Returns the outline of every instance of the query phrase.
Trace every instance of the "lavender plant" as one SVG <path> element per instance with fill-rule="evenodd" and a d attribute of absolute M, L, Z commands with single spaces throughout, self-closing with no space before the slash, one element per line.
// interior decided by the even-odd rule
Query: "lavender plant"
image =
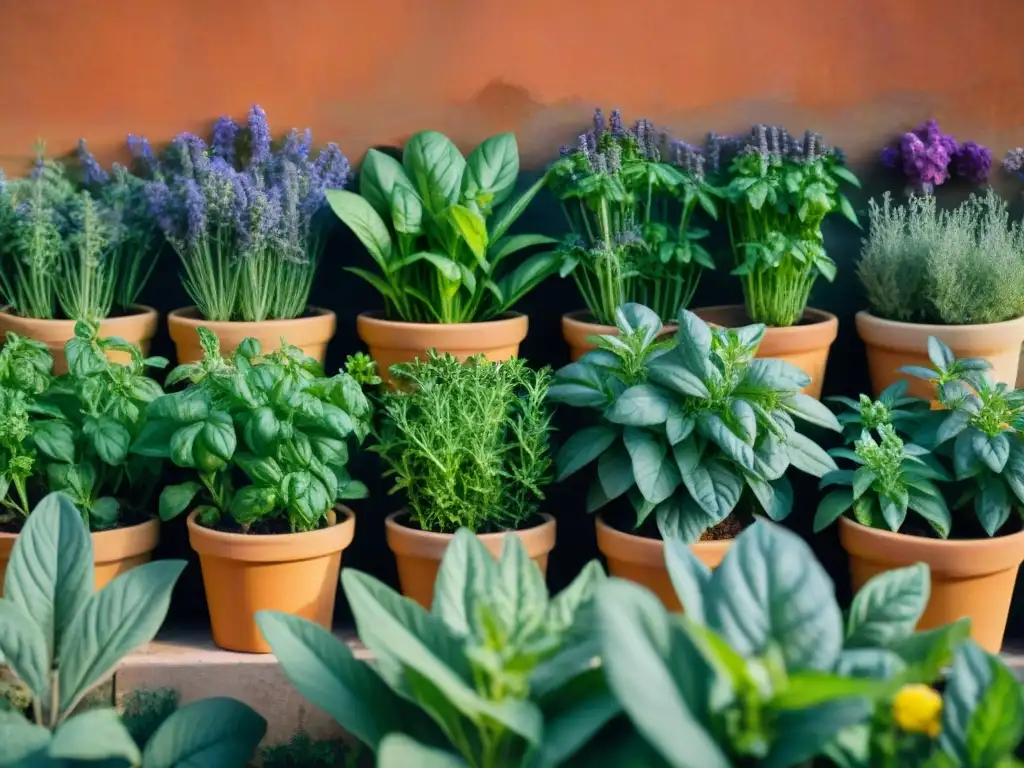
<path fill-rule="evenodd" d="M 843 182 L 860 187 L 856 176 L 845 166 L 843 152 L 828 146 L 819 134 L 807 131 L 802 140 L 789 135 L 785 128 L 757 124 L 746 138 L 709 136 L 707 154 L 728 200 L 727 219 L 736 267 L 731 273 L 741 277 L 747 310 L 751 320 L 775 327 L 788 327 L 800 321 L 818 275 L 833 281 L 837 266 L 826 254 L 821 226 L 825 217 L 837 210 L 855 224 L 859 224 L 852 205 L 839 188 Z"/>
<path fill-rule="evenodd" d="M 953 136 L 942 131 L 936 120 L 930 119 L 914 130 L 903 134 L 896 144 L 885 147 L 881 155 L 882 165 L 901 171 L 907 181 L 907 195 L 932 195 L 935 187 L 942 184 L 955 175 L 974 183 L 983 183 L 987 178 L 991 165 L 991 154 L 988 149 L 972 141 L 959 144 Z"/>
<path fill-rule="evenodd" d="M 165 237 L 182 260 L 185 288 L 205 319 L 254 321 L 295 318 L 304 313 L 324 241 L 324 219 L 318 215 L 323 207 L 326 189 L 344 188 L 349 176 L 349 163 L 336 145 L 330 144 L 313 159 L 310 132 L 291 131 L 280 146 L 274 150 L 265 112 L 254 104 L 244 128 L 225 116 L 215 124 L 211 144 L 190 133 L 179 134 L 155 168 L 155 179 L 145 186 L 149 207 Z M 145 157 L 149 146 L 138 143 L 140 155 Z"/>
<path fill-rule="evenodd" d="M 691 302 L 703 269 L 714 269 L 713 259 L 701 243 L 709 231 L 693 225 L 698 207 L 710 218 L 717 219 L 716 191 L 704 181 L 705 158 L 702 150 L 657 131 L 647 119 L 638 120 L 632 129 L 625 128 L 618 110 L 613 111 L 607 124 L 600 109 L 595 112 L 593 128 L 579 137 L 578 146 L 562 148 L 561 158 L 553 164 L 549 175 L 551 188 L 558 197 L 573 234 L 562 244 L 561 276 L 572 274 L 590 312 L 603 324 L 614 325 L 616 309 L 624 303 L 635 302 L 650 306 L 663 320 L 670 320 Z"/>

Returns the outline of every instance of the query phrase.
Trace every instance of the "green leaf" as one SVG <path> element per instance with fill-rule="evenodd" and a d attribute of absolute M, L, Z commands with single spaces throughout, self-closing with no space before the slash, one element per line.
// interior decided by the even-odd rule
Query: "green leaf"
<path fill-rule="evenodd" d="M 838 468 L 832 457 L 814 441 L 798 432 L 794 431 L 788 437 L 786 444 L 790 463 L 798 469 L 819 478 Z"/>
<path fill-rule="evenodd" d="M 674 392 L 699 398 L 706 399 L 710 397 L 710 393 L 702 380 L 685 367 L 680 355 L 671 352 L 651 362 L 648 366 L 648 377 L 651 382 L 658 384 Z"/>
<path fill-rule="evenodd" d="M 48 668 L 69 629 L 73 619 L 93 593 L 93 552 L 91 539 L 80 514 L 66 495 L 52 492 L 44 497 L 29 516 L 18 537 L 7 568 L 4 589 L 4 599 L 16 605 L 33 620 L 45 638 L 44 652 Z"/>
<path fill-rule="evenodd" d="M 492 599 L 496 591 L 497 566 L 493 557 L 486 549 L 478 538 L 467 529 L 459 528 L 445 550 L 435 584 L 432 606 L 432 613 L 440 618 L 457 637 L 469 637 L 478 620 L 477 601 Z"/>
<path fill-rule="evenodd" d="M 976 429 L 972 433 L 972 445 L 975 453 L 988 467 L 995 474 L 1000 474 L 1008 461 L 1010 450 L 1010 440 L 1004 432 L 991 437 Z"/>
<path fill-rule="evenodd" d="M 854 500 L 852 493 L 847 489 L 833 491 L 827 495 L 820 501 L 814 518 L 813 527 L 815 533 L 822 531 L 830 525 L 852 507 Z"/>
<path fill-rule="evenodd" d="M 441 133 L 427 130 L 419 132 L 411 137 L 403 150 L 403 166 L 414 187 L 425 203 L 428 210 L 435 218 L 440 216 L 450 205 L 456 203 L 459 198 L 466 161 L 453 143 Z"/>
<path fill-rule="evenodd" d="M 544 740 L 538 765 L 552 766 L 563 765 L 594 765 L 584 757 L 572 758 L 592 744 L 597 734 L 616 717 L 622 714 L 621 706 L 608 689 L 602 669 L 590 668 L 570 679 L 541 701 L 545 722 Z"/>
<path fill-rule="evenodd" d="M 122 759 L 133 765 L 141 764 L 141 757 L 138 747 L 115 710 L 107 708 L 87 710 L 63 722 L 57 729 L 49 746 L 48 754 L 51 758 L 80 761 L 92 761 Z"/>
<path fill-rule="evenodd" d="M 781 710 L 801 710 L 842 699 L 859 697 L 876 698 L 886 693 L 891 687 L 890 681 L 834 674 L 830 672 L 814 671 L 800 671 L 789 674 L 786 686 L 776 693 L 771 700 L 771 707 Z"/>
<path fill-rule="evenodd" d="M 247 765 L 268 728 L 265 719 L 244 703 L 228 697 L 213 697 L 192 702 L 176 710 L 159 727 L 146 743 L 142 763 L 145 768 L 182 768 L 188 766 L 238 766 Z"/>
<path fill-rule="evenodd" d="M 928 357 L 937 370 L 942 371 L 946 371 L 952 366 L 955 361 L 955 356 L 950 348 L 941 340 L 933 336 L 929 336 L 927 342 Z"/>
<path fill-rule="evenodd" d="M 839 433 L 842 429 L 833 413 L 819 401 L 807 395 L 800 393 L 796 393 L 786 398 L 783 402 L 784 407 L 792 413 L 810 423 Z"/>
<path fill-rule="evenodd" d="M 992 475 L 986 475 L 979 478 L 977 495 L 975 499 L 975 508 L 980 522 L 988 535 L 993 536 L 1008 521 L 1011 510 L 1011 500 L 1006 488 L 1000 477 Z"/>
<path fill-rule="evenodd" d="M 505 310 L 509 309 L 546 279 L 557 272 L 562 256 L 556 251 L 550 251 L 536 254 L 528 258 L 498 281 L 498 287 L 503 297 L 499 305 L 500 309 Z"/>
<path fill-rule="evenodd" d="M 556 244 L 560 241 L 548 236 L 536 234 L 519 234 L 505 237 L 492 243 L 489 254 L 492 265 L 497 265 L 507 257 L 524 249 L 540 245 L 549 245 Z"/>
<path fill-rule="evenodd" d="M 609 427 L 600 425 L 585 428 L 572 435 L 561 448 L 556 457 L 557 476 L 556 480 L 560 482 L 595 460 L 612 444 L 617 436 L 617 432 Z"/>
<path fill-rule="evenodd" d="M 896 641 L 903 639 L 912 634 L 927 605 L 930 593 L 930 581 L 928 567 L 921 562 L 911 566 L 883 572 L 871 578 L 855 595 L 847 618 L 846 633 L 846 648 L 889 647 Z"/>
<path fill-rule="evenodd" d="M 69 711 L 78 703 L 88 690 L 103 680 L 124 656 L 153 639 L 165 618 L 173 588 L 186 563 L 180 560 L 164 560 L 140 565 L 122 574 L 88 599 L 72 620 L 61 640 L 59 655 L 61 661 L 58 676 L 61 711 Z"/>
<path fill-rule="evenodd" d="M 768 518 L 777 522 L 787 518 L 792 510 L 794 497 L 792 487 L 788 479 L 784 476 L 770 482 L 765 481 L 748 473 L 745 477 L 747 485 L 751 489 Z"/>
<path fill-rule="evenodd" d="M 197 493 L 203 488 L 199 482 L 188 481 L 177 485 L 166 486 L 161 493 L 159 500 L 159 515 L 162 521 L 166 522 L 176 517 L 189 507 Z"/>
<path fill-rule="evenodd" d="M 127 428 L 122 424 L 107 416 L 101 416 L 97 418 L 86 418 L 83 424 L 83 431 L 86 436 L 91 439 L 94 449 L 101 460 L 107 464 L 114 466 L 122 464 L 126 458 L 131 440 L 131 436 Z"/>
<path fill-rule="evenodd" d="M 94 500 L 89 508 L 89 514 L 90 520 L 99 521 L 100 525 L 94 525 L 94 527 L 103 528 L 108 528 L 113 526 L 117 522 L 121 506 L 119 501 L 112 497 L 107 496 Z"/>
<path fill-rule="evenodd" d="M 601 455 L 598 464 L 598 478 L 607 501 L 617 498 L 634 486 L 635 482 L 631 456 L 623 444 L 617 443 Z"/>
<path fill-rule="evenodd" d="M 21 714 L 0 708 L 0 744 L 4 745 L 0 753 L 0 765 L 4 768 L 16 768 L 37 765 L 51 740 L 51 734 L 49 730 L 26 720 Z"/>
<path fill-rule="evenodd" d="M 550 600 L 548 610 L 549 620 L 556 629 L 567 630 L 573 626 L 577 613 L 581 607 L 592 599 L 599 585 L 605 582 L 606 575 L 600 563 L 593 559 L 586 565 L 569 585 Z"/>
<path fill-rule="evenodd" d="M 507 200 L 494 214 L 490 221 L 490 242 L 498 242 L 522 214 L 536 195 L 544 186 L 547 180 L 547 176 L 542 176 L 518 198 Z"/>
<path fill-rule="evenodd" d="M 678 316 L 679 331 L 676 337 L 678 343 L 676 348 L 679 352 L 687 369 L 700 378 L 704 377 L 708 369 L 712 337 L 710 328 L 699 317 L 687 310 L 681 309 Z"/>
<path fill-rule="evenodd" d="M 776 359 L 755 358 L 748 363 L 746 369 L 743 381 L 740 386 L 740 391 L 744 392 L 800 390 L 808 386 L 811 381 L 810 377 L 800 368 L 784 360 Z"/>
<path fill-rule="evenodd" d="M 831 581 L 805 542 L 795 534 L 777 525 L 760 520 L 743 532 L 714 574 L 705 595 L 707 620 L 710 627 L 721 634 L 737 652 L 747 658 L 764 656 L 772 645 L 782 651 L 788 669 L 832 669 L 842 647 L 843 637 L 841 612 L 836 602 Z"/>
<path fill-rule="evenodd" d="M 702 435 L 719 446 L 728 457 L 742 468 L 749 471 L 754 471 L 754 456 L 752 447 L 731 429 L 719 415 L 709 412 L 701 412 L 697 419 L 697 427 Z"/>
<path fill-rule="evenodd" d="M 327 202 L 339 219 L 351 229 L 384 273 L 388 274 L 392 250 L 392 240 L 386 224 L 378 213 L 365 199 L 357 194 L 342 190 L 327 190 L 326 195 Z"/>
<path fill-rule="evenodd" d="M 153 458 L 170 459 L 170 439 L 178 429 L 178 424 L 164 420 L 148 420 L 143 425 L 129 452 L 142 456 Z"/>
<path fill-rule="evenodd" d="M 50 666 L 46 638 L 31 614 L 10 599 L 0 599 L 0 657 L 28 687 L 35 698 L 45 700 L 50 684 L 49 672 Z"/>
<path fill-rule="evenodd" d="M 674 461 L 666 457 L 667 447 L 664 442 L 657 439 L 650 433 L 637 427 L 627 427 L 623 433 L 624 443 L 632 461 L 632 473 L 637 486 L 646 500 L 652 504 L 657 504 L 668 498 L 675 490 L 681 482 L 679 471 Z"/>
<path fill-rule="evenodd" d="M 909 508 L 925 519 L 942 538 L 947 538 L 951 529 L 952 519 L 951 513 L 941 495 L 937 496 L 921 492 L 912 486 L 909 490 Z"/>
<path fill-rule="evenodd" d="M 695 426 L 696 422 L 695 418 L 691 415 L 685 413 L 674 404 L 670 409 L 668 417 L 665 423 L 666 435 L 669 441 L 670 445 L 675 445 L 688 437 L 692 432 Z"/>
<path fill-rule="evenodd" d="M 380 768 L 434 768 L 466 768 L 467 764 L 457 755 L 421 744 L 398 731 L 389 735 L 381 742 L 376 765 Z"/>
<path fill-rule="evenodd" d="M 51 459 L 71 464 L 75 463 L 74 432 L 67 422 L 55 420 L 46 420 L 37 422 L 33 425 L 32 438 L 38 450 Z"/>
<path fill-rule="evenodd" d="M 663 424 L 667 419 L 671 403 L 664 391 L 656 386 L 648 384 L 634 385 L 624 391 L 607 410 L 604 415 L 606 419 L 614 423 L 635 426 L 651 426 Z"/>
<path fill-rule="evenodd" d="M 390 285 L 386 281 L 374 274 L 362 269 L 353 267 L 344 267 L 345 270 L 360 277 L 372 285 L 383 297 L 392 301 L 397 301 L 397 295 Z"/>
<path fill-rule="evenodd" d="M 483 207 L 482 197 L 487 199 L 487 208 L 496 207 L 503 203 L 511 194 L 518 178 L 520 164 L 518 146 L 514 133 L 504 133 L 485 139 L 467 157 L 465 170 L 462 181 L 462 192 L 465 199 L 474 200 Z"/>
<path fill-rule="evenodd" d="M 675 592 L 688 617 L 693 621 L 700 625 L 706 624 L 703 595 L 710 581 L 712 571 L 697 558 L 689 547 L 680 539 L 666 538 L 664 544 L 665 563 Z"/>
<path fill-rule="evenodd" d="M 402 187 L 411 191 L 412 185 L 405 173 L 400 162 L 389 155 L 376 149 L 369 149 L 359 169 L 359 194 L 383 217 L 390 215 L 391 201 L 396 187 Z"/>
<path fill-rule="evenodd" d="M 800 765 L 821 753 L 823 749 L 845 729 L 863 722 L 870 717 L 872 709 L 870 702 L 863 698 L 848 698 L 827 702 L 812 708 L 782 711 L 774 721 L 775 737 L 771 750 L 762 763 L 763 768 L 787 768 Z"/>
<path fill-rule="evenodd" d="M 392 225 L 397 233 L 416 236 L 423 232 L 423 217 L 424 209 L 423 202 L 411 186 L 397 185 L 392 190 L 389 213 L 392 221 Z M 388 272 L 394 272 L 396 267 L 392 266 Z"/>
<path fill-rule="evenodd" d="M 498 566 L 497 590 L 491 594 L 491 603 L 501 622 L 515 634 L 539 623 L 548 606 L 548 594 L 544 576 L 536 564 L 530 558 L 520 537 L 511 532 L 503 535 L 503 544 Z M 464 535 L 476 537 L 467 530 Z"/>
<path fill-rule="evenodd" d="M 487 251 L 489 243 L 486 223 L 479 213 L 460 205 L 452 205 L 449 209 L 449 217 L 455 228 L 467 245 L 479 264 L 489 272 L 489 268 L 487 260 Z"/>

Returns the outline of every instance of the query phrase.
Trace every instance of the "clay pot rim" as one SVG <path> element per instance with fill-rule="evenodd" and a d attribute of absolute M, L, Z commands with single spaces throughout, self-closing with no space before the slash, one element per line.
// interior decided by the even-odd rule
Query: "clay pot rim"
<path fill-rule="evenodd" d="M 839 518 L 841 544 L 848 554 L 871 562 L 910 565 L 920 561 L 928 564 L 931 570 L 950 576 L 964 577 L 985 575 L 1018 566 L 1024 561 L 1024 529 L 1012 534 L 987 538 L 959 539 L 936 539 L 878 529 L 863 525 L 844 515 Z M 894 549 L 899 553 L 895 557 L 888 554 L 889 549 Z M 982 556 L 965 559 L 968 553 Z"/>
<path fill-rule="evenodd" d="M 596 322 L 593 313 L 588 309 L 582 309 L 562 314 L 562 321 L 563 327 L 568 326 L 574 329 L 607 329 L 609 333 L 597 334 L 598 335 L 608 335 L 617 333 L 618 330 L 616 326 Z M 678 324 L 674 322 L 663 323 L 662 333 L 673 332 L 678 329 Z M 594 335 L 598 332 L 587 330 L 588 335 Z M 591 322 L 582 318 L 591 317 L 595 322 Z"/>
<path fill-rule="evenodd" d="M 833 326 L 832 341 L 836 338 L 838 331 L 838 316 L 828 311 L 808 306 L 804 310 L 800 320 L 809 320 L 792 326 L 781 327 L 765 325 L 765 333 L 775 335 L 794 335 L 810 333 L 811 328 L 820 331 L 822 326 Z M 700 317 L 702 312 L 714 313 L 726 311 L 734 311 L 738 309 L 746 315 L 748 309 L 742 304 L 732 304 L 730 305 L 717 305 L 694 308 L 693 312 Z M 757 324 L 747 316 L 749 321 L 747 324 Z M 718 325 L 710 321 L 705 320 L 710 325 Z"/>
<path fill-rule="evenodd" d="M 383 319 L 384 310 L 371 310 L 357 314 L 357 325 L 373 328 L 389 328 L 400 327 L 415 331 L 422 330 L 451 329 L 451 332 L 469 329 L 481 330 L 524 323 L 529 318 L 526 314 L 514 311 L 505 312 L 500 317 L 487 320 L 464 323 L 424 323 L 395 320 Z"/>
<path fill-rule="evenodd" d="M 135 557 L 154 550 L 158 544 L 161 526 L 159 518 L 153 518 L 133 525 L 93 532 L 91 534 L 95 562 L 108 562 Z"/>
<path fill-rule="evenodd" d="M 216 321 L 208 320 L 198 317 L 198 308 L 194 305 L 171 310 L 168 314 L 168 325 L 178 325 L 193 328 L 204 327 L 214 330 L 224 327 L 229 327 L 233 329 L 244 329 L 249 326 L 254 330 L 264 327 L 268 324 L 285 324 L 290 325 L 305 324 L 321 321 L 328 318 L 335 319 L 336 315 L 332 310 L 308 304 L 305 311 L 314 313 L 310 316 L 286 319 L 269 319 L 262 321 Z"/>
<path fill-rule="evenodd" d="M 386 533 L 389 546 L 396 554 L 422 556 L 424 549 L 436 549 L 439 558 L 455 533 L 444 533 L 412 528 L 398 522 L 399 518 L 410 514 L 407 509 L 402 509 L 388 515 L 385 520 Z M 544 521 L 527 528 L 480 534 L 473 534 L 488 548 L 499 552 L 506 534 L 513 534 L 525 539 L 550 540 L 550 547 L 545 542 L 542 552 L 550 552 L 554 547 L 557 528 L 557 522 L 553 515 L 546 513 L 537 513 Z M 417 541 L 422 546 L 396 547 L 396 538 L 402 541 Z"/>
<path fill-rule="evenodd" d="M 200 555 L 245 562 L 291 562 L 321 557 L 340 552 L 349 546 L 353 540 L 355 527 L 355 513 L 345 505 L 335 504 L 334 510 L 345 517 L 333 526 L 312 531 L 282 534 L 248 534 L 217 531 L 198 524 L 195 520 L 199 510 L 192 510 L 187 519 L 190 545 Z"/>
<path fill-rule="evenodd" d="M 890 320 L 873 314 L 868 310 L 859 310 L 854 317 L 859 338 L 873 346 L 894 351 L 915 351 L 925 355 L 926 351 L 916 339 L 936 336 L 954 344 L 963 343 L 968 340 L 974 354 L 1013 346 L 1014 340 L 1006 341 L 1005 333 L 1014 329 L 1020 339 L 1024 339 L 1024 316 L 994 323 L 949 325 L 927 324 Z M 901 331 L 915 335 L 915 344 L 899 344 L 892 335 L 892 331 Z M 979 335 L 990 335 L 994 343 L 990 346 L 979 342 Z"/>
<path fill-rule="evenodd" d="M 605 521 L 603 515 L 598 514 L 595 523 L 597 529 L 598 547 L 607 557 L 609 553 L 601 546 L 601 539 L 614 539 L 619 546 L 614 553 L 615 559 L 648 566 L 654 558 L 663 559 L 664 539 L 654 539 L 619 530 Z M 710 556 L 714 559 L 720 560 L 735 542 L 735 538 L 710 541 L 699 541 L 686 545 Z"/>
<path fill-rule="evenodd" d="M 138 310 L 129 314 L 112 316 L 100 319 L 100 323 L 107 331 L 112 326 L 118 326 L 130 323 L 152 319 L 154 330 L 159 314 L 158 310 L 148 305 L 133 303 L 128 309 Z M 45 319 L 25 317 L 9 312 L 10 305 L 0 305 L 0 315 L 11 318 L 17 323 L 24 323 L 41 324 L 54 328 L 65 326 L 73 330 L 74 326 L 78 321 L 69 319 Z"/>

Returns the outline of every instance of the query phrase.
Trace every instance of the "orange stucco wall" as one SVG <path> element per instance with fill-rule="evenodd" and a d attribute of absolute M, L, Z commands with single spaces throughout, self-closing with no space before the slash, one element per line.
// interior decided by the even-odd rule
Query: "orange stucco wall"
<path fill-rule="evenodd" d="M 372 144 L 399 143 L 414 130 L 430 126 L 447 132 L 463 145 L 503 129 L 517 132 L 528 165 L 541 165 L 586 122 L 593 105 L 620 106 L 629 120 L 642 113 L 694 140 L 708 129 L 737 130 L 754 121 L 782 121 L 795 130 L 811 125 L 857 156 L 874 148 L 895 129 L 934 116 L 955 135 L 991 145 L 997 154 L 1024 140 L 1024 57 L 1020 41 L 1024 2 L 1015 0 L 464 0 L 0 0 L 0 166 L 14 172 L 23 168 L 36 136 L 45 137 L 53 154 L 67 152 L 82 135 L 104 160 L 118 152 L 128 131 L 164 141 L 183 129 L 202 130 L 220 113 L 242 116 L 253 101 L 265 106 L 275 132 L 310 125 L 318 142 L 337 140 L 354 161 Z"/>

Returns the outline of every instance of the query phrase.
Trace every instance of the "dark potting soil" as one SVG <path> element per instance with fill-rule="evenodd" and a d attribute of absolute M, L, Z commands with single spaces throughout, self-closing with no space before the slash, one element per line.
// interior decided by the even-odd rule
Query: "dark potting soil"
<path fill-rule="evenodd" d="M 635 529 L 636 513 L 629 504 L 615 504 L 613 508 L 602 512 L 602 517 L 608 525 L 621 532 L 652 539 L 660 540 L 662 538 L 654 514 L 649 515 L 642 525 Z M 752 516 L 737 509 L 718 524 L 701 535 L 700 541 L 714 541 L 733 539 L 754 521 Z"/>
<path fill-rule="evenodd" d="M 116 525 L 109 528 L 97 529 L 90 529 L 92 533 L 128 528 L 148 521 L 154 516 L 129 506 L 122 506 L 121 513 Z M 19 517 L 12 521 L 0 522 L 0 533 L 13 534 L 19 534 L 23 526 L 23 520 Z M 34 508 L 37 498 L 32 506 Z"/>
<path fill-rule="evenodd" d="M 501 528 L 497 526 L 488 526 L 474 531 L 475 535 L 510 533 L 519 531 L 523 531 L 543 525 L 546 521 L 544 517 L 537 513 L 531 517 L 520 526 L 514 529 Z M 412 519 L 409 513 L 403 513 L 395 518 L 396 522 L 403 527 L 419 531 L 425 531 L 429 533 L 448 533 L 452 534 L 456 531 L 436 531 L 425 529 L 417 522 Z"/>
<path fill-rule="evenodd" d="M 263 519 L 255 522 L 246 529 L 230 516 L 225 515 L 213 526 L 203 526 L 215 531 L 225 533 L 249 535 L 275 535 L 290 534 L 295 532 L 291 528 L 287 519 L 277 516 L 267 519 Z M 317 530 L 328 527 L 326 521 L 322 520 Z"/>

